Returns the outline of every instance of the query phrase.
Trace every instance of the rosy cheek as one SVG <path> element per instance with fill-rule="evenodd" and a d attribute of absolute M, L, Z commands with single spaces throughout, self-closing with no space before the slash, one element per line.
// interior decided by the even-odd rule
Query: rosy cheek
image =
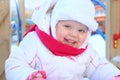
<path fill-rule="evenodd" d="M 63 36 L 61 35 L 57 35 L 57 40 L 61 42 L 63 40 Z"/>
<path fill-rule="evenodd" d="M 79 37 L 79 47 L 85 42 L 86 38 L 87 37 L 81 36 L 83 37 Z"/>

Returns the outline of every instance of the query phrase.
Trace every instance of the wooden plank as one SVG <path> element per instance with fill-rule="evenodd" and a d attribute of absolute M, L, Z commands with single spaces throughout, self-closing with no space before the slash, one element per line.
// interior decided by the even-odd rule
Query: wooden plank
<path fill-rule="evenodd" d="M 106 15 L 106 46 L 107 58 L 114 64 L 120 68 L 120 62 L 118 62 L 111 60 L 114 58 L 112 57 L 119 56 L 120 56 L 120 39 L 116 41 L 118 41 L 118 43 L 119 43 L 117 48 L 114 48 L 113 46 L 114 44 L 113 43 L 114 39 L 113 41 L 113 35 L 115 34 L 119 34 L 120 30 L 120 0 L 107 0 L 107 7 L 106 12 L 107 10 Z"/>
<path fill-rule="evenodd" d="M 4 65 L 5 61 L 8 57 L 10 52 L 10 23 L 9 8 L 9 0 L 0 0 L 0 80 L 5 80 L 4 71 Z"/>

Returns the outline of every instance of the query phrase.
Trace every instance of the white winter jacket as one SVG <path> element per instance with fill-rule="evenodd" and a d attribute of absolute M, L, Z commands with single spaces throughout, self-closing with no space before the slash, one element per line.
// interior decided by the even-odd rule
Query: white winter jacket
<path fill-rule="evenodd" d="M 36 71 L 40 70 L 44 70 L 46 72 L 47 78 L 46 80 L 84 80 L 85 77 L 89 78 L 89 80 L 111 80 L 111 78 L 119 74 L 120 74 L 120 71 L 113 65 L 104 58 L 99 56 L 89 45 L 87 49 L 83 54 L 74 57 L 74 56 L 65 57 L 57 56 L 56 56 L 49 51 L 42 43 L 35 32 L 34 31 L 25 36 L 25 37 L 18 47 L 11 53 L 9 57 L 6 61 L 5 64 L 5 68 L 6 76 L 7 80 L 25 80 L 28 76 L 29 75 Z"/>

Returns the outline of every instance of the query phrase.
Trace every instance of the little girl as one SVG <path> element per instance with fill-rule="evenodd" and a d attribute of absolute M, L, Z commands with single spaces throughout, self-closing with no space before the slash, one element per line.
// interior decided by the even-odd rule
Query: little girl
<path fill-rule="evenodd" d="M 90 37 L 92 31 L 94 31 L 97 29 L 98 25 L 94 19 L 95 13 L 95 11 L 93 3 L 89 0 L 46 0 L 43 5 L 41 5 L 40 9 L 35 11 L 33 14 L 33 20 L 35 24 L 31 29 L 30 28 L 26 34 L 25 34 L 23 39 L 17 48 L 11 53 L 9 57 L 6 61 L 5 64 L 5 68 L 6 76 L 7 80 L 84 80 L 87 78 L 90 80 L 120 80 L 120 71 L 112 64 L 107 60 L 104 58 L 99 56 L 97 52 L 89 45 L 88 41 Z"/>

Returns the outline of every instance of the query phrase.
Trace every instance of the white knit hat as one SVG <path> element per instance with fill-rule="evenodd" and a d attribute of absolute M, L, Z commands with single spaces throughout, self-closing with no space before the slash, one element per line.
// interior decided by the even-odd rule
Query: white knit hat
<path fill-rule="evenodd" d="M 48 34 L 50 34 L 49 28 L 51 27 L 52 35 L 55 39 L 56 37 L 56 31 L 55 27 L 58 21 L 61 20 L 73 20 L 81 23 L 87 26 L 90 31 L 95 31 L 97 29 L 98 25 L 94 18 L 95 14 L 95 9 L 94 5 L 91 0 L 45 0 L 43 4 L 40 6 L 40 10 L 36 10 L 33 14 L 33 18 L 32 18 L 35 24 L 36 23 L 40 29 L 44 31 Z"/>

